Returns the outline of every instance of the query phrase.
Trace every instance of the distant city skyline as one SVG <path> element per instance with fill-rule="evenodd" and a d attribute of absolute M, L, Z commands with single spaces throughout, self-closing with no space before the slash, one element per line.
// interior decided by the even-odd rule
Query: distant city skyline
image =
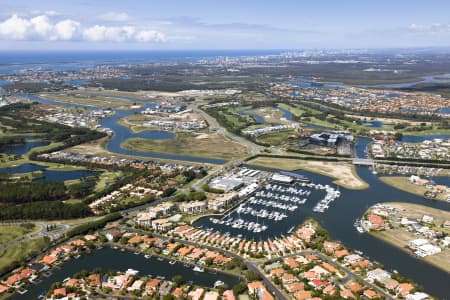
<path fill-rule="evenodd" d="M 149 50 L 240 49 L 300 49 L 323 48 L 385 48 L 450 47 L 450 2 L 442 0 L 389 1 L 385 0 L 371 1 L 352 0 L 338 1 L 297 1 L 293 0 L 265 1 L 250 0 L 246 1 L 184 1 L 178 0 L 158 1 L 120 0 L 72 1 L 40 0 L 3 0 L 0 15 L 0 50 Z"/>

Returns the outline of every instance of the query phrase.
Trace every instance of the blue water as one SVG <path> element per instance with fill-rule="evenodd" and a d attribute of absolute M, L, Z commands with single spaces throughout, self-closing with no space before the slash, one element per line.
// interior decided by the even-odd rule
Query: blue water
<path fill-rule="evenodd" d="M 86 177 L 94 175 L 94 173 L 90 171 L 84 170 L 62 171 L 48 170 L 46 166 L 36 165 L 38 164 L 25 163 L 27 164 L 22 164 L 18 166 L 7 168 L 0 168 L 0 173 L 4 173 L 17 174 L 34 172 L 39 171 L 43 171 L 45 176 L 34 179 L 34 181 L 58 181 L 58 182 L 62 181 L 79 179 L 83 177 Z"/>
<path fill-rule="evenodd" d="M 438 110 L 437 109 L 437 113 L 444 114 L 450 114 L 450 107 L 448 108 L 442 108 Z"/>
<path fill-rule="evenodd" d="M 383 122 L 381 121 L 371 121 L 363 123 L 364 126 L 372 128 L 381 128 L 383 126 Z"/>
<path fill-rule="evenodd" d="M 204 59 L 210 59 L 216 57 L 234 57 L 247 56 L 274 55 L 283 52 L 276 50 L 212 50 L 204 51 L 198 50 L 186 51 L 181 51 L 47 51 L 43 52 L 29 51 L 18 51 L 12 52 L 4 51 L 0 52 L 0 73 L 8 74 L 26 71 L 41 71 L 45 70 L 58 71 L 74 71 L 87 68 L 91 68 L 100 65 L 134 65 L 150 63 L 162 63 L 193 62 Z"/>
<path fill-rule="evenodd" d="M 241 114 L 248 115 L 254 118 L 257 123 L 260 124 L 266 124 L 266 123 L 265 119 L 261 116 L 256 114 L 251 113 L 246 110 L 239 110 L 238 113 Z"/>
<path fill-rule="evenodd" d="M 37 139 L 29 138 L 25 138 L 25 142 L 22 144 L 14 145 L 2 148 L 1 152 L 19 155 L 22 155 L 27 153 L 32 149 L 36 147 L 45 146 L 49 145 L 51 143 L 50 142 Z"/>
<path fill-rule="evenodd" d="M 366 151 L 368 144 L 372 142 L 372 139 L 366 137 L 358 136 L 356 138 L 356 142 L 354 146 L 354 149 L 355 157 L 360 158 L 367 158 L 368 156 L 367 152 Z"/>
<path fill-rule="evenodd" d="M 450 137 L 450 135 L 440 134 L 436 134 L 432 135 L 416 136 L 406 135 L 404 136 L 399 140 L 403 142 L 416 143 L 422 142 L 426 140 L 439 139 L 449 139 Z"/>
<path fill-rule="evenodd" d="M 281 107 L 277 106 L 277 109 L 281 111 L 282 113 L 283 111 L 283 117 L 287 120 L 293 121 L 291 120 L 293 120 L 293 116 L 291 112 L 288 110 Z"/>

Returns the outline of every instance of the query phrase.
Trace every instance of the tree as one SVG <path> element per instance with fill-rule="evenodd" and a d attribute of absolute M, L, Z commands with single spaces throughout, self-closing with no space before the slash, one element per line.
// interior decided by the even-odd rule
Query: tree
<path fill-rule="evenodd" d="M 173 277 L 172 280 L 175 286 L 175 287 L 179 287 L 183 282 L 183 277 L 181 275 L 177 275 Z"/>

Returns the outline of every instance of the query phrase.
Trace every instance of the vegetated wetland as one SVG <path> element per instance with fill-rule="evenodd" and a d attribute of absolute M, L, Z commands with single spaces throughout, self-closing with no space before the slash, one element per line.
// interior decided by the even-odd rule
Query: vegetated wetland
<path fill-rule="evenodd" d="M 123 147 L 130 150 L 144 152 L 148 151 L 165 153 L 177 155 L 187 155 L 210 158 L 233 159 L 243 157 L 248 154 L 246 147 L 232 141 L 218 133 L 183 133 L 181 132 L 176 134 L 175 138 L 164 140 L 155 140 L 131 139 L 124 142 Z"/>

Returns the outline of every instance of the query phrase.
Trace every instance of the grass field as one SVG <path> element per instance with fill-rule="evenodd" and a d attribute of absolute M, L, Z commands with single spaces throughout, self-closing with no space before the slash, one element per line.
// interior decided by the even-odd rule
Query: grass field
<path fill-rule="evenodd" d="M 4 270 L 16 263 L 20 263 L 24 261 L 27 257 L 39 251 L 48 244 L 46 242 L 43 237 L 35 239 L 29 240 L 14 244 L 11 246 L 3 250 L 0 254 L 0 270 Z"/>
<path fill-rule="evenodd" d="M 93 96 L 86 93 L 71 93 L 67 94 L 57 93 L 48 93 L 44 96 L 49 99 L 61 102 L 72 103 L 81 105 L 90 106 L 101 108 L 122 109 L 133 109 L 134 103 L 130 101 L 120 99 L 107 96 Z M 137 103 L 138 106 L 142 106 L 141 104 Z"/>
<path fill-rule="evenodd" d="M 290 123 L 290 121 L 286 120 L 282 120 L 284 113 L 278 109 L 273 107 L 267 106 L 269 107 L 262 107 L 249 110 L 246 111 L 249 113 L 254 114 L 264 118 L 265 122 L 270 123 L 279 123 L 283 124 Z"/>
<path fill-rule="evenodd" d="M 410 183 L 407 176 L 382 176 L 378 178 L 386 184 L 406 192 L 414 194 L 420 196 L 424 196 L 424 195 L 427 190 L 425 187 Z M 436 198 L 436 200 L 443 200 L 443 201 L 447 199 L 447 194 L 445 193 L 440 193 Z"/>
<path fill-rule="evenodd" d="M 266 143 L 272 145 L 280 145 L 287 142 L 289 137 L 290 136 L 295 135 L 293 136 L 297 136 L 296 132 L 293 130 L 289 131 L 287 131 L 263 135 L 257 138 L 257 141 L 264 143 Z"/>
<path fill-rule="evenodd" d="M 114 172 L 110 171 L 104 171 L 100 176 L 95 188 L 95 192 L 98 192 L 106 188 L 106 184 L 108 183 L 110 184 L 114 182 L 115 180 L 123 175 L 122 171 L 118 171 Z"/>
<path fill-rule="evenodd" d="M 248 164 L 280 169 L 290 171 L 298 170 L 300 169 L 311 172 L 316 173 L 336 179 L 334 183 L 345 188 L 355 190 L 366 189 L 369 185 L 358 176 L 353 165 L 349 162 L 331 162 L 321 161 L 303 160 L 300 158 L 291 158 L 293 159 L 285 158 L 263 157 L 258 157 L 248 162 Z"/>
<path fill-rule="evenodd" d="M 122 145 L 124 148 L 137 151 L 152 152 L 164 153 L 212 158 L 225 159 L 231 159 L 243 157 L 248 155 L 247 148 L 239 144 L 228 139 L 217 133 L 207 134 L 181 133 L 177 133 L 175 138 L 171 139 L 161 140 L 131 139 L 125 141 Z"/>
<path fill-rule="evenodd" d="M 37 226 L 33 225 L 33 227 L 26 227 L 18 225 L 14 225 L 10 226 L 0 226 L 0 244 L 1 246 L 5 246 L 5 244 L 18 238 L 22 237 L 27 234 L 35 231 L 39 228 Z"/>

